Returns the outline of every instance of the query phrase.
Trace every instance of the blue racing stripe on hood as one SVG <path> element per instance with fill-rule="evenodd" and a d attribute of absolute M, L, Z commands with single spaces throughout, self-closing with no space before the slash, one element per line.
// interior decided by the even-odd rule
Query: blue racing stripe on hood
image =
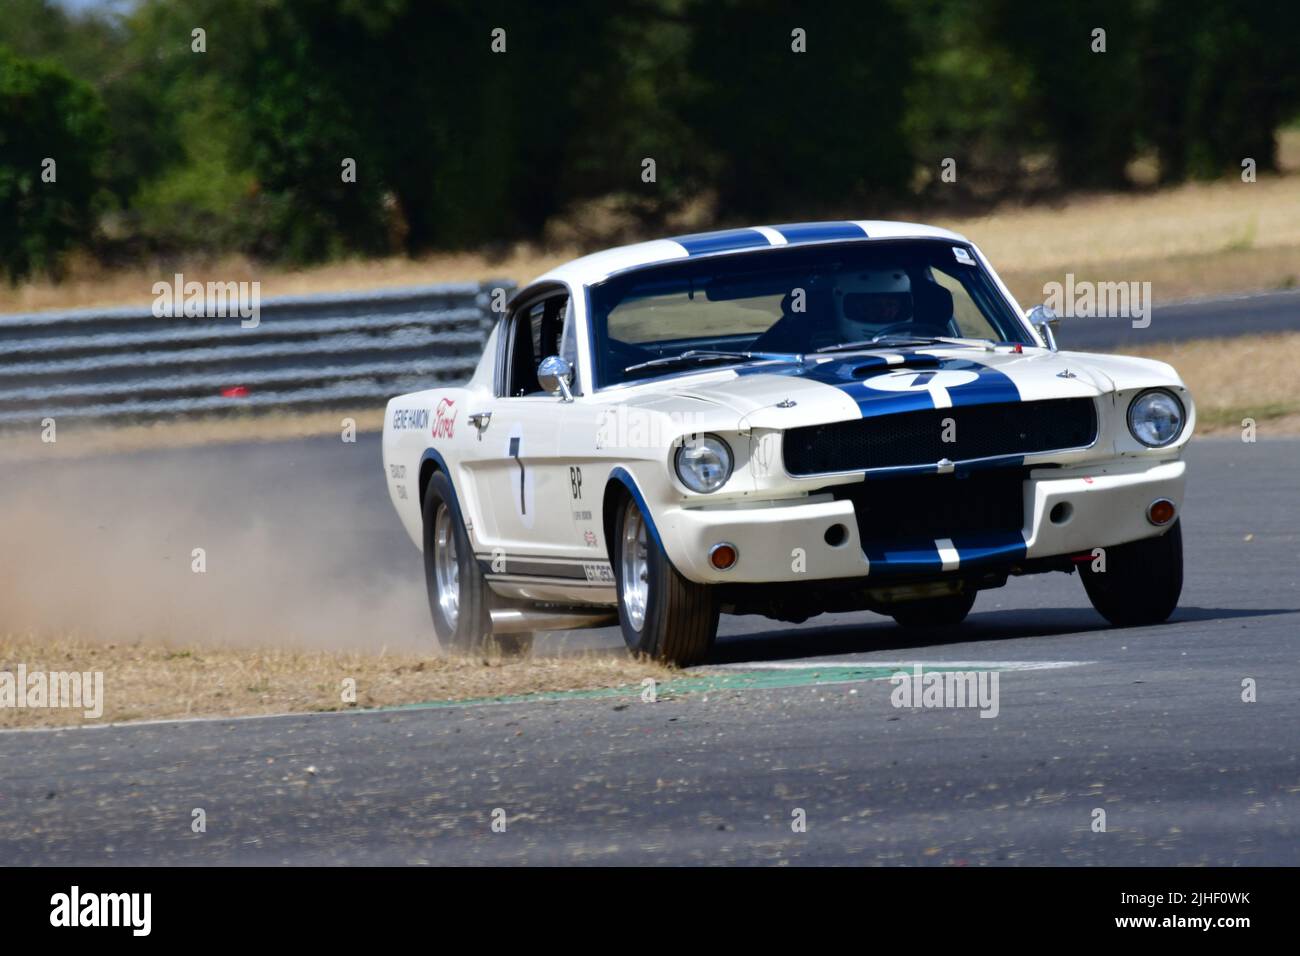
<path fill-rule="evenodd" d="M 757 230 L 747 228 L 698 234 L 676 237 L 672 240 L 685 247 L 689 255 L 695 255 L 771 246 L 769 239 Z"/>
<path fill-rule="evenodd" d="M 836 387 L 854 399 L 864 417 L 910 411 L 930 409 L 934 407 L 929 391 L 924 389 L 885 391 L 867 387 L 864 383 L 880 376 L 914 376 L 925 374 L 925 370 L 899 369 L 892 371 L 881 356 L 869 356 L 870 362 L 864 362 L 861 356 L 852 360 L 839 360 L 820 363 L 797 373 L 801 377 Z"/>
<path fill-rule="evenodd" d="M 994 368 L 963 357 L 941 357 L 915 350 L 901 349 L 893 353 L 904 358 L 903 364 L 892 364 L 880 353 L 838 356 L 828 361 L 810 361 L 782 366 L 750 366 L 737 370 L 742 375 L 765 374 L 789 375 L 834 386 L 852 397 L 864 418 L 903 412 L 970 405 L 1021 401 L 1020 393 L 1011 378 Z"/>
<path fill-rule="evenodd" d="M 1018 389 L 1010 377 L 990 366 L 966 359 L 948 359 L 943 361 L 941 367 L 945 370 L 958 371 L 965 370 L 973 372 L 978 376 L 975 381 L 946 389 L 953 406 L 1013 402 L 1018 402 L 1022 400 Z"/>

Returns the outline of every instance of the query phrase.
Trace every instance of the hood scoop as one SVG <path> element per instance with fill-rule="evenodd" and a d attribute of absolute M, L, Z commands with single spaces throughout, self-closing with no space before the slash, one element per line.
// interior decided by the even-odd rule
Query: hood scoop
<path fill-rule="evenodd" d="M 889 353 L 891 354 L 875 355 L 854 359 L 851 374 L 855 378 L 890 370 L 901 369 L 932 369 L 940 367 L 941 361 L 939 357 L 930 354 L 912 353 Z"/>

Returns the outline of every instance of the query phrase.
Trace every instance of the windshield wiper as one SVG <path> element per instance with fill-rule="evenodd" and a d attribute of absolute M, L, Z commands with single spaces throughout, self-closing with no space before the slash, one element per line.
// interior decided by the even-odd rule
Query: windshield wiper
<path fill-rule="evenodd" d="M 674 355 L 661 357 L 623 368 L 625 373 L 643 369 L 681 364 L 694 364 L 718 361 L 776 360 L 799 360 L 799 353 L 784 353 L 691 349 Z"/>
<path fill-rule="evenodd" d="M 921 345 L 938 343 L 964 345 L 977 345 L 987 350 L 994 349 L 994 343 L 988 339 L 930 336 L 894 335 L 877 335 L 869 340 L 837 344 L 820 348 L 814 351 L 821 353 L 875 348 L 881 345 L 897 346 L 902 345 Z"/>

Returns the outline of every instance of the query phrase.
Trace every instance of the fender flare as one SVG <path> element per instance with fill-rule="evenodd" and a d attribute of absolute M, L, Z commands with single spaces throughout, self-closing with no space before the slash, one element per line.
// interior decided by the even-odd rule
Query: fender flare
<path fill-rule="evenodd" d="M 606 486 L 605 495 L 606 501 L 612 485 L 619 484 L 628 492 L 640 511 L 646 524 L 649 535 L 671 565 L 677 570 L 665 546 L 660 532 L 656 525 L 654 516 L 635 480 L 629 472 L 620 465 L 611 470 Z M 607 542 L 611 566 L 614 562 L 614 540 L 618 530 L 614 528 L 614 514 L 605 515 Z"/>
<path fill-rule="evenodd" d="M 419 474 L 423 475 L 426 463 L 432 461 L 434 466 L 433 470 L 441 471 L 446 477 L 451 490 L 451 506 L 456 517 L 464 526 L 464 518 L 453 476 L 443 456 L 435 449 L 431 447 L 425 450 L 420 458 Z M 422 516 L 424 504 L 423 500 L 428 484 L 432 479 L 432 470 L 428 482 L 420 478 L 419 483 L 420 505 Z"/>

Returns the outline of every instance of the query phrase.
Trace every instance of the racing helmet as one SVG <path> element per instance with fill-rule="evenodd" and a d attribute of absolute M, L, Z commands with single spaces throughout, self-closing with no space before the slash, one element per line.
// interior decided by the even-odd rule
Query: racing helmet
<path fill-rule="evenodd" d="M 913 301 L 910 278 L 902 269 L 884 269 L 845 274 L 837 277 L 833 291 L 835 321 L 842 341 L 854 341 L 869 337 L 883 328 L 912 320 L 913 314 Z"/>

